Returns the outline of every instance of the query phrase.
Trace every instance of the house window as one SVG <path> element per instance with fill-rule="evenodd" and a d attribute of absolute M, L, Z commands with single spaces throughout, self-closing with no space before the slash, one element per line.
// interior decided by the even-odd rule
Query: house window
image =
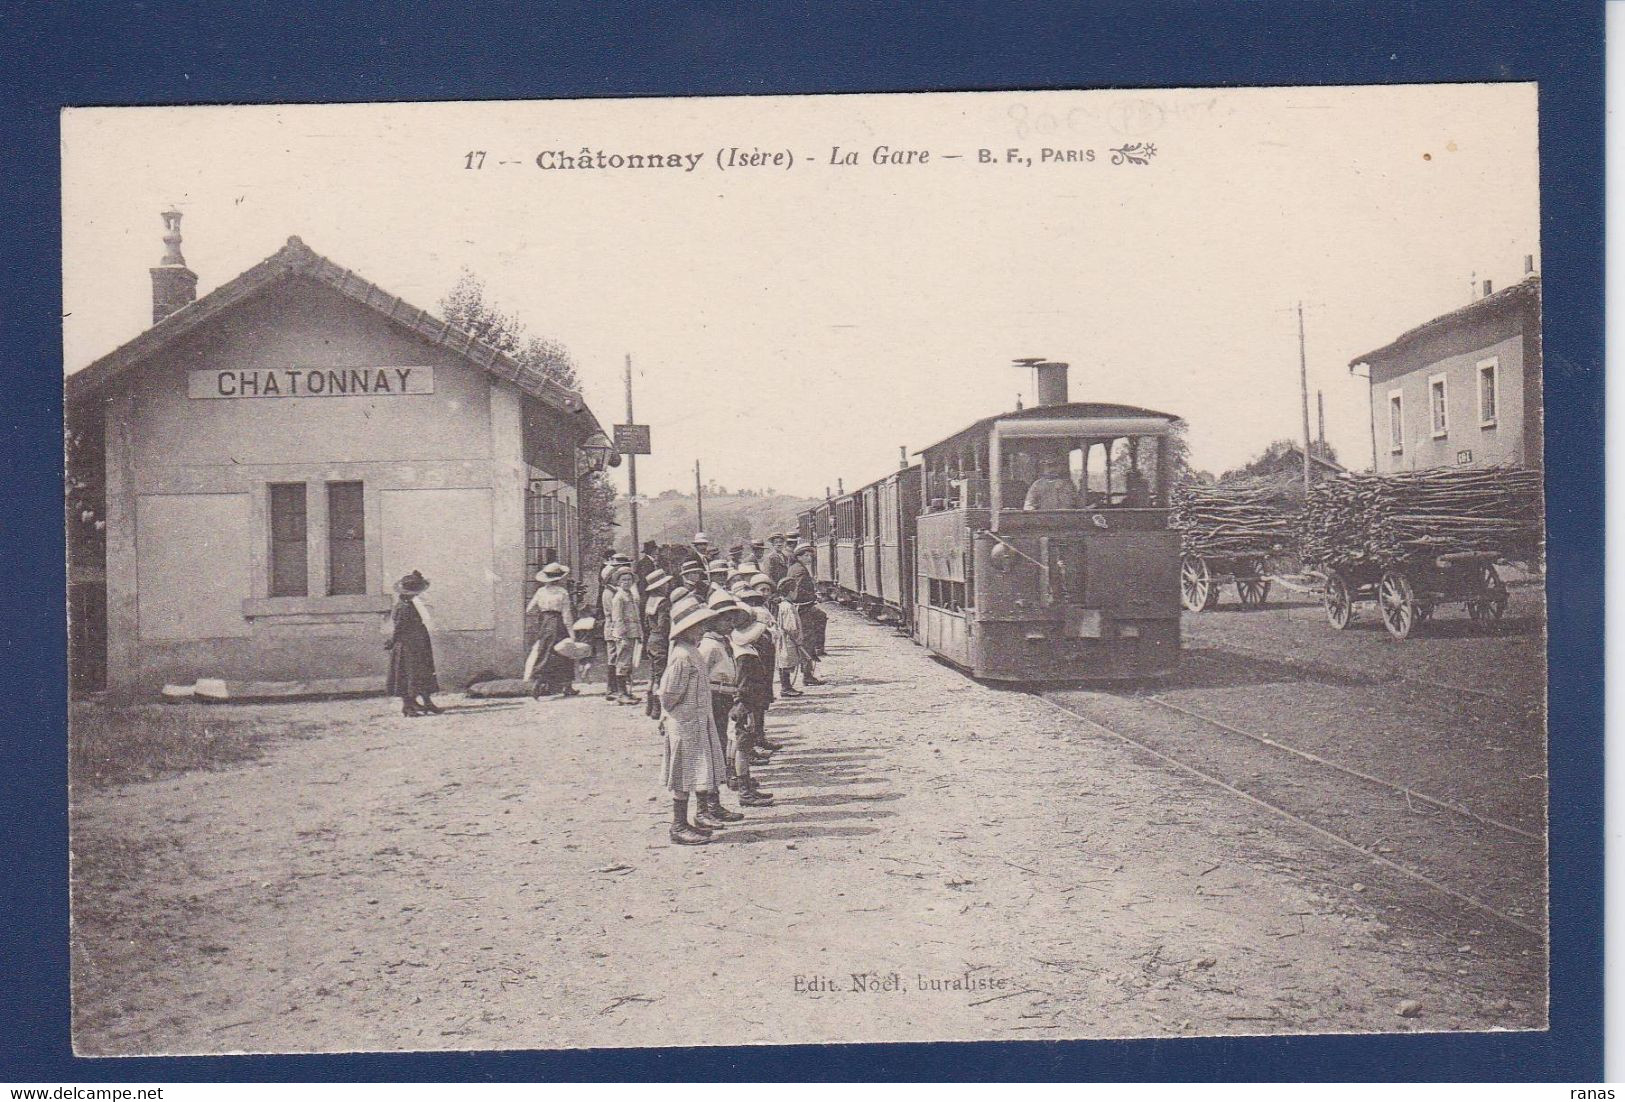
<path fill-rule="evenodd" d="M 1400 391 L 1396 390 L 1388 393 L 1389 428 L 1390 432 L 1390 447 L 1393 452 L 1403 452 L 1404 430 L 1402 400 L 1402 395 Z"/>
<path fill-rule="evenodd" d="M 367 593 L 365 559 L 363 482 L 329 482 L 327 486 L 329 571 L 328 591 L 330 595 L 363 594 Z"/>
<path fill-rule="evenodd" d="M 1478 380 L 1479 414 L 1481 427 L 1492 427 L 1496 425 L 1498 412 L 1498 360 L 1493 358 L 1477 364 Z"/>
<path fill-rule="evenodd" d="M 1446 379 L 1443 374 L 1430 377 L 1428 382 L 1431 429 L 1433 438 L 1442 438 L 1448 435 Z"/>
<path fill-rule="evenodd" d="M 270 484 L 269 492 L 271 544 L 270 549 L 270 597 L 308 597 L 307 550 L 306 484 L 302 483 Z"/>

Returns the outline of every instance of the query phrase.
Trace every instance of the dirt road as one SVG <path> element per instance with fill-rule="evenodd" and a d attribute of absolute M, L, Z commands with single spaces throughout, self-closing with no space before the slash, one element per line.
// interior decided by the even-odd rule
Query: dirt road
<path fill-rule="evenodd" d="M 253 764 L 74 794 L 75 1042 L 81 1054 L 569 1047 L 1525 1028 L 1544 1024 L 1544 948 L 1493 929 L 1424 889 L 1218 788 L 1178 772 L 1037 697 L 978 686 L 887 630 L 835 613 L 826 686 L 775 707 L 769 727 L 787 747 L 761 776 L 778 801 L 703 848 L 668 845 L 656 728 L 637 711 L 589 695 L 569 701 L 459 701 L 442 717 L 409 721 L 378 700 L 231 708 L 231 722 L 302 721 L 308 736 L 279 742 Z"/>

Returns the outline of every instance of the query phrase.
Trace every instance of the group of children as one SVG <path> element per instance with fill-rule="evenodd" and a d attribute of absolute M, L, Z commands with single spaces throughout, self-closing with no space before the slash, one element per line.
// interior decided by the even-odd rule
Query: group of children
<path fill-rule="evenodd" d="M 629 560 L 617 554 L 605 568 L 601 598 L 609 684 L 604 698 L 611 704 L 640 704 L 630 689 L 640 643 L 650 663 L 650 689 L 643 703 L 648 715 L 660 722 L 665 748 L 661 782 L 672 797 L 671 841 L 683 845 L 703 844 L 726 825 L 744 817 L 721 803 L 722 789 L 735 790 L 743 807 L 769 807 L 774 797 L 752 776 L 752 767 L 765 764 L 781 746 L 766 738 L 766 714 L 778 695 L 802 696 L 792 681 L 795 671 L 810 675 L 812 658 L 787 578 L 780 587 L 750 559 L 702 561 L 697 555 L 682 562 L 676 579 L 656 565 L 640 578 Z"/>

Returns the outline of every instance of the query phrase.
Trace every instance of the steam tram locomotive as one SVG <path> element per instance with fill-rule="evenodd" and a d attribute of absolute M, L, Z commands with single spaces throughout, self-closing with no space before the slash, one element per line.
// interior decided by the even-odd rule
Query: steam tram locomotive
<path fill-rule="evenodd" d="M 1179 538 L 1167 525 L 1174 415 L 1137 407 L 1066 400 L 1066 364 L 1039 363 L 1039 405 L 983 419 L 921 452 L 922 463 L 827 502 L 802 517 L 815 549 L 815 578 L 836 598 L 875 614 L 895 613 L 922 646 L 980 679 L 1017 682 L 1145 678 L 1169 672 L 1178 662 L 1180 647 Z"/>

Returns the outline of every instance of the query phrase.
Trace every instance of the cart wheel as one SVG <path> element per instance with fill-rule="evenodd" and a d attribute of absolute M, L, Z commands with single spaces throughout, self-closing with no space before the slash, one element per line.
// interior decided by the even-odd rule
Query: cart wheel
<path fill-rule="evenodd" d="M 1334 571 L 1328 574 L 1323 596 L 1323 602 L 1329 622 L 1336 628 L 1340 630 L 1346 629 L 1353 619 L 1353 599 L 1346 582 L 1340 574 Z"/>
<path fill-rule="evenodd" d="M 1206 561 L 1198 556 L 1185 556 L 1181 563 L 1181 593 L 1183 608 L 1193 612 L 1207 611 L 1217 603 L 1217 587 L 1214 583 Z"/>
<path fill-rule="evenodd" d="M 1505 584 L 1492 564 L 1486 563 L 1482 567 L 1481 587 L 1483 598 L 1468 602 L 1467 609 L 1472 621 L 1479 624 L 1490 624 L 1501 620 L 1507 607 L 1508 593 Z"/>
<path fill-rule="evenodd" d="M 1378 601 L 1385 627 L 1395 639 L 1402 640 L 1408 637 L 1418 620 L 1417 607 L 1411 585 L 1404 575 L 1396 571 L 1384 572 L 1379 585 Z"/>
<path fill-rule="evenodd" d="M 1270 587 L 1270 581 L 1257 577 L 1237 579 L 1236 585 L 1238 596 L 1243 607 L 1250 609 L 1262 607 L 1265 603 Z"/>

